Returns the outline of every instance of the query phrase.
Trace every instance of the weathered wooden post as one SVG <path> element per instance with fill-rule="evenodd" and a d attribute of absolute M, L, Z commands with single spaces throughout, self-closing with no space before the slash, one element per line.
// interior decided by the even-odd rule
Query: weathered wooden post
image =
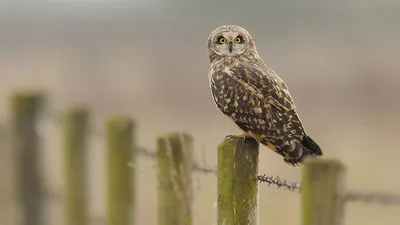
<path fill-rule="evenodd" d="M 64 183 L 64 192 L 63 196 L 64 200 L 64 225 L 87 225 L 88 223 L 87 195 L 86 184 L 86 160 L 88 137 L 88 112 L 84 109 L 72 109 L 66 113 L 63 122 L 63 152 Z"/>
<path fill-rule="evenodd" d="M 305 162 L 302 175 L 302 225 L 343 225 L 346 193 L 345 184 L 345 168 L 339 161 L 332 160 L 311 159 Z"/>
<path fill-rule="evenodd" d="M 258 225 L 258 180 L 257 182 L 258 168 L 259 145 L 255 140 L 251 139 L 243 140 L 243 138 L 228 138 L 218 145 L 218 180 L 217 184 L 218 206 L 218 225 Z"/>
<path fill-rule="evenodd" d="M 133 177 L 134 169 L 130 164 L 135 163 L 133 133 L 133 121 L 127 118 L 120 117 L 109 118 L 106 125 L 107 133 L 107 203 L 107 225 L 131 225 L 135 209 L 134 202 L 134 185 L 135 181 Z"/>
<path fill-rule="evenodd" d="M 13 95 L 11 99 L 12 121 L 12 147 L 15 153 L 16 159 L 17 169 L 17 187 L 22 216 L 21 217 L 21 225 L 44 225 L 43 208 L 43 195 L 42 172 L 40 168 L 41 163 L 40 156 L 40 142 L 37 128 L 38 126 L 38 118 L 43 108 L 45 97 L 38 93 L 24 92 L 26 93 L 17 93 Z"/>
<path fill-rule="evenodd" d="M 17 202 L 15 198 L 17 197 L 15 187 L 16 175 L 15 171 L 16 167 L 15 165 L 16 161 L 14 156 L 14 152 L 10 150 L 10 132 L 9 125 L 4 125 L 3 122 L 5 122 L 0 115 L 0 171 L 2 171 L 0 177 L 0 224 L 8 224 L 12 225 L 16 224 L 15 212 L 16 208 L 15 206 Z"/>
<path fill-rule="evenodd" d="M 158 138 L 158 225 L 190 225 L 193 223 L 192 212 L 193 196 L 192 178 L 193 162 L 192 158 L 193 144 L 193 140 L 190 135 L 183 133 L 172 133 Z"/>

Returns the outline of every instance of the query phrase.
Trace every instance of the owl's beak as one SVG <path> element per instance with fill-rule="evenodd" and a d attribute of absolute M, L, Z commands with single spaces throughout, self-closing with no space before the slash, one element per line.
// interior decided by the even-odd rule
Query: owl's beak
<path fill-rule="evenodd" d="M 229 42 L 229 48 L 230 54 L 232 52 L 233 48 L 233 43 L 231 42 Z"/>

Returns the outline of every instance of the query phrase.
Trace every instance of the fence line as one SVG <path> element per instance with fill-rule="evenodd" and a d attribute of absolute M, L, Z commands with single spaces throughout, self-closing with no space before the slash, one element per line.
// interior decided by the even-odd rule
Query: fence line
<path fill-rule="evenodd" d="M 106 122 L 106 132 L 89 132 L 94 136 L 107 142 L 107 223 L 115 225 L 125 225 L 132 224 L 132 215 L 135 205 L 133 177 L 136 172 L 130 164 L 136 160 L 136 154 L 156 159 L 158 163 L 158 224 L 191 225 L 193 220 L 192 215 L 193 192 L 192 171 L 217 175 L 218 217 L 218 225 L 258 225 L 258 182 L 292 191 L 296 191 L 302 194 L 302 225 L 322 224 L 343 225 L 345 202 L 358 202 L 397 206 L 400 205 L 400 195 L 375 192 L 347 191 L 344 183 L 345 173 L 344 165 L 334 160 L 314 159 L 307 161 L 302 169 L 302 183 L 289 181 L 276 177 L 258 175 L 258 144 L 254 140 L 242 143 L 242 139 L 231 138 L 223 140 L 217 148 L 218 156 L 218 167 L 211 167 L 193 162 L 192 151 L 192 139 L 188 134 L 174 133 L 158 138 L 157 151 L 153 151 L 135 144 L 133 120 L 125 117 L 111 117 Z M 39 141 L 37 129 L 44 99 L 37 94 L 16 94 L 12 100 L 12 110 L 13 149 L 20 154 L 17 160 L 20 170 L 17 175 L 20 189 L 19 195 L 24 215 L 24 224 L 43 224 L 43 191 L 38 164 L 38 151 Z M 62 125 L 65 144 L 64 150 L 68 157 L 64 160 L 66 172 L 65 186 L 71 189 L 63 197 L 72 198 L 63 205 L 67 210 L 65 224 L 85 224 L 87 215 L 86 206 L 78 204 L 85 199 L 84 173 L 74 177 L 71 173 L 82 173 L 84 169 L 83 157 L 86 146 L 84 138 L 86 131 L 86 113 L 68 117 L 63 124 L 58 113 L 56 123 Z"/>
<path fill-rule="evenodd" d="M 349 191 L 346 197 L 346 201 L 353 202 L 359 202 L 367 204 L 376 204 L 392 206 L 400 206 L 400 194 L 389 194 L 381 192 L 367 191 L 360 191 Z M 301 183 L 296 181 L 290 181 L 286 179 L 282 179 L 279 175 L 275 176 L 270 176 L 266 174 L 263 174 L 256 177 L 260 183 L 264 183 L 270 186 L 274 186 L 280 189 L 283 188 L 284 190 L 301 192 Z M 217 175 L 217 166 L 202 165 L 196 162 L 193 162 L 193 169 L 195 172 L 199 172 L 207 174 L 212 174 Z M 138 155 L 141 155 L 150 158 L 157 158 L 157 152 L 148 148 L 142 146 L 136 145 L 135 149 Z M 60 121 L 62 117 L 60 113 L 54 113 L 50 113 L 51 121 L 56 128 L 62 123 Z M 103 132 L 91 132 L 93 137 L 98 138 L 105 139 L 105 136 Z"/>
<path fill-rule="evenodd" d="M 400 194 L 389 194 L 381 192 L 367 191 L 363 191 L 359 190 L 357 191 L 349 191 L 346 196 L 346 201 L 353 202 L 359 202 L 367 204 L 377 204 L 391 206 L 400 206 Z M 289 191 L 301 193 L 302 186 L 301 182 L 293 181 L 288 181 L 290 180 L 280 178 L 280 176 L 269 176 L 265 174 L 257 175 L 256 179 L 261 183 L 264 183 L 270 186 Z M 217 175 L 217 170 L 216 166 L 200 165 L 194 162 L 193 168 L 195 172 L 196 171 L 207 174 L 212 174 Z M 156 156 L 153 151 L 138 145 L 137 149 L 139 149 L 137 153 L 146 157 L 155 158 Z"/>
<path fill-rule="evenodd" d="M 389 194 L 382 192 L 372 191 L 368 191 L 354 190 L 348 192 L 346 196 L 345 200 L 351 202 L 358 202 L 366 204 L 375 204 L 391 206 L 400 206 L 400 194 Z M 286 179 L 282 179 L 279 175 L 275 176 L 270 176 L 266 174 L 257 175 L 256 179 L 261 183 L 265 183 L 269 186 L 274 186 L 279 189 L 283 188 L 284 190 L 301 192 L 301 182 L 295 181 L 290 181 Z M 193 170 L 197 172 L 208 174 L 212 174 L 217 175 L 217 166 L 202 165 L 196 162 L 193 162 Z M 157 151 L 141 146 L 137 145 L 135 147 L 138 154 L 150 158 L 157 159 Z M 53 112 L 49 114 L 51 116 L 53 125 L 56 126 L 60 123 L 60 113 Z M 91 133 L 95 138 L 105 139 L 105 136 L 103 132 L 96 131 Z"/>

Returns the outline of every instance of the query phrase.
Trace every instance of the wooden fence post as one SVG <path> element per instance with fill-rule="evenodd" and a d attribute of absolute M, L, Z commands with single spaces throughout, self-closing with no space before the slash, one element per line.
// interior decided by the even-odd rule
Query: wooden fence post
<path fill-rule="evenodd" d="M 0 224 L 7 224 L 14 225 L 16 224 L 16 220 L 14 212 L 16 211 L 16 189 L 15 191 L 16 172 L 15 174 L 16 169 L 15 162 L 16 164 L 15 156 L 14 152 L 10 150 L 10 130 L 8 124 L 4 126 L 3 119 L 0 115 L 0 169 L 1 173 L 0 178 Z"/>
<path fill-rule="evenodd" d="M 255 140 L 249 139 L 245 141 L 241 138 L 228 138 L 218 145 L 218 180 L 217 184 L 218 206 L 218 225 L 258 225 L 258 183 L 257 179 L 258 167 L 259 145 Z"/>
<path fill-rule="evenodd" d="M 87 200 L 86 179 L 86 163 L 88 128 L 88 112 L 83 109 L 73 109 L 66 113 L 63 123 L 63 153 L 64 183 L 64 192 L 63 196 L 64 200 L 64 225 L 86 225 L 88 222 Z"/>
<path fill-rule="evenodd" d="M 45 100 L 41 94 L 31 93 L 25 92 L 27 93 L 17 93 L 13 95 L 11 99 L 12 121 L 12 147 L 16 155 L 17 165 L 17 185 L 20 207 L 21 205 L 21 225 L 44 225 L 43 204 L 43 195 L 42 172 L 40 168 L 41 163 L 40 156 L 40 143 L 37 129 L 38 125 L 38 118 Z"/>
<path fill-rule="evenodd" d="M 193 145 L 193 141 L 192 137 L 184 133 L 172 133 L 158 138 L 158 222 L 159 225 L 190 225 L 193 223 L 192 212 L 193 196 L 192 183 L 192 178 L 193 162 L 192 157 Z"/>
<path fill-rule="evenodd" d="M 135 181 L 133 176 L 134 174 L 134 169 L 130 164 L 135 163 L 133 133 L 133 121 L 127 118 L 121 117 L 115 117 L 108 120 L 106 125 L 107 133 L 107 176 L 107 225 L 129 225 L 133 223 L 133 218 L 135 206 L 134 201 L 135 186 L 134 185 Z"/>
<path fill-rule="evenodd" d="M 346 193 L 345 186 L 345 167 L 339 162 L 335 160 L 330 160 L 312 159 L 305 162 L 302 175 L 302 225 L 343 225 L 344 210 Z"/>

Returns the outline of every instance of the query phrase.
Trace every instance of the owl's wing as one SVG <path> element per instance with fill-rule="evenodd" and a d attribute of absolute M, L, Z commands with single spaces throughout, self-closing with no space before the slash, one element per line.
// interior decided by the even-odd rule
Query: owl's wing
<path fill-rule="evenodd" d="M 286 85 L 282 79 L 272 70 L 268 68 L 264 67 L 260 67 L 256 65 L 250 68 L 241 64 L 236 67 L 232 68 L 232 72 L 236 74 L 237 81 L 242 83 L 243 85 L 248 86 L 251 91 L 256 95 L 263 99 L 270 104 L 282 112 L 296 110 L 295 105 Z"/>
<path fill-rule="evenodd" d="M 246 63 L 248 64 L 239 64 L 232 68 L 226 67 L 212 77 L 217 77 L 216 81 L 212 80 L 212 89 L 216 103 L 223 112 L 234 120 L 234 121 L 240 128 L 253 137 L 282 155 L 288 164 L 296 164 L 302 160 L 303 156 L 308 155 L 321 156 L 322 152 L 319 146 L 305 133 L 300 120 L 297 114 L 295 105 L 286 85 L 281 78 L 276 75 L 274 71 L 261 64 Z"/>

